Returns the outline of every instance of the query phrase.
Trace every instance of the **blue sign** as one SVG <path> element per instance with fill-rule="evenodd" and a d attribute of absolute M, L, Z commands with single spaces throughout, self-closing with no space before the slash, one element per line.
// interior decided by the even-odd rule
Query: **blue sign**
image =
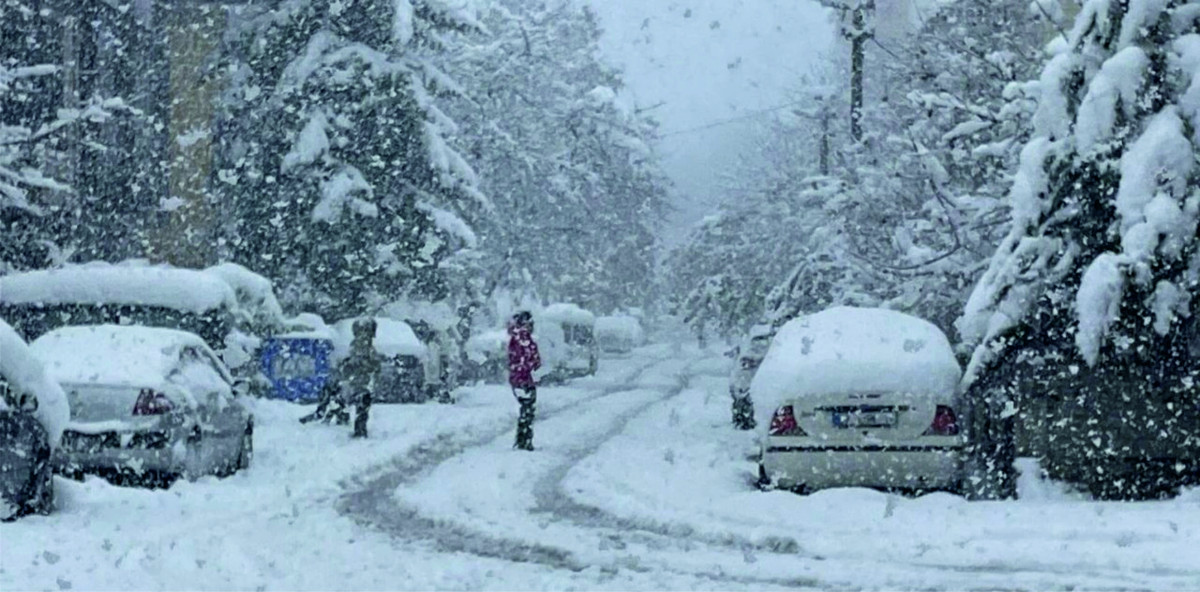
<path fill-rule="evenodd" d="M 268 339 L 261 351 L 262 372 L 272 385 L 268 397 L 296 402 L 316 402 L 319 398 L 321 390 L 331 378 L 333 345 L 330 340 L 314 337 L 274 337 Z"/>

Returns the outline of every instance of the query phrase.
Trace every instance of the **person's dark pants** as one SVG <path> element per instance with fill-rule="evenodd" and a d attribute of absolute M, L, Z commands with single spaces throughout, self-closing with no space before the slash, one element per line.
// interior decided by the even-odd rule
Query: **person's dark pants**
<path fill-rule="evenodd" d="M 367 437 L 367 425 L 372 397 L 370 391 L 362 391 L 356 395 L 355 399 L 356 407 L 353 436 L 357 438 L 363 438 Z"/>
<path fill-rule="evenodd" d="M 516 437 L 516 442 L 514 447 L 523 450 L 533 450 L 533 424 L 535 417 L 536 387 L 526 387 L 522 388 L 514 388 L 514 393 L 520 405 Z"/>

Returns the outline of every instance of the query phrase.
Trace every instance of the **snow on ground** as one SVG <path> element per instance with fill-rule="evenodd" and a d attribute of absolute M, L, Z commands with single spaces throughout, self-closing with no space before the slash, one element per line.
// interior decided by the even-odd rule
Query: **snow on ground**
<path fill-rule="evenodd" d="M 728 359 L 672 345 L 654 345 L 617 360 L 604 359 L 598 376 L 539 391 L 534 453 L 511 451 L 516 407 L 506 386 L 462 388 L 456 405 L 376 405 L 368 441 L 351 441 L 345 428 L 295 422 L 310 409 L 281 402 L 256 401 L 256 454 L 252 468 L 225 480 L 207 479 L 156 491 L 121 488 L 94 479 L 81 483 L 58 480 L 60 511 L 0 526 L 0 590 L 123 589 L 153 590 L 616 589 L 920 588 L 925 589 L 1019 588 L 1195 589 L 1200 572 L 1200 489 L 1166 502 L 1097 503 L 1037 478 L 1029 460 L 1022 463 L 1021 502 L 971 503 L 943 493 L 911 499 L 864 489 L 827 490 L 807 497 L 752 490 L 754 435 L 729 428 Z"/>
<path fill-rule="evenodd" d="M 702 375 L 678 396 L 656 405 L 568 473 L 562 487 L 578 501 L 639 524 L 714 540 L 741 541 L 747 548 L 795 550 L 791 563 L 810 563 L 809 575 L 834 587 L 914 587 L 1051 589 L 1075 586 L 1086 588 L 1138 588 L 1196 590 L 1200 577 L 1200 505 L 1195 490 L 1171 501 L 1135 503 L 1093 502 L 1033 475 L 1037 463 L 1023 462 L 1021 502 L 969 502 L 943 492 L 912 498 L 865 489 L 834 489 L 803 497 L 781 491 L 762 493 L 748 487 L 755 474 L 756 436 L 731 430 L 724 380 Z M 757 563 L 778 575 L 789 568 L 759 556 Z"/>

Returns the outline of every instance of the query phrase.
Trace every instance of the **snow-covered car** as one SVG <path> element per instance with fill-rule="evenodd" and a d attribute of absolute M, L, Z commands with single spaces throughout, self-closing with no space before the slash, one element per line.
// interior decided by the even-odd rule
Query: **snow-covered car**
<path fill-rule="evenodd" d="M 759 469 L 761 485 L 800 490 L 853 486 L 927 490 L 959 490 L 962 477 L 962 452 L 965 442 L 958 425 L 956 389 L 962 372 L 946 337 L 937 327 L 921 319 L 885 309 L 838 307 L 789 321 L 780 328 L 752 382 L 750 393 L 757 406 L 760 425 L 765 425 Z"/>
<path fill-rule="evenodd" d="M 745 340 L 733 352 L 734 363 L 730 378 L 729 390 L 732 404 L 731 414 L 733 424 L 739 429 L 747 430 L 756 428 L 753 403 L 750 393 L 751 382 L 768 350 L 773 336 L 772 328 L 768 325 L 754 325 L 750 330 Z"/>
<path fill-rule="evenodd" d="M 177 329 L 193 333 L 204 339 L 236 376 L 245 378 L 253 388 L 266 387 L 257 380 L 256 350 L 261 344 L 261 338 L 282 329 L 284 320 L 269 280 L 235 264 L 222 264 L 201 270 L 149 264 L 139 259 L 116 264 L 97 262 L 0 276 L 0 316 L 9 320 L 20 335 L 30 341 L 56 328 L 72 325 L 106 324 L 139 325 Z"/>
<path fill-rule="evenodd" d="M 608 353 L 629 353 L 633 348 L 643 345 L 645 341 L 645 335 L 642 327 L 638 319 L 632 316 L 622 315 L 599 316 L 595 322 L 595 339 L 601 351 Z"/>
<path fill-rule="evenodd" d="M 32 513 L 50 513 L 54 499 L 52 453 L 57 448 L 69 413 L 67 399 L 60 386 L 47 375 L 41 363 L 29 350 L 26 344 L 6 322 L 0 319 L 0 520 L 10 520 Z"/>
<path fill-rule="evenodd" d="M 510 338 L 504 330 L 491 330 L 472 335 L 467 341 L 465 349 L 464 377 L 469 380 L 504 383 L 508 377 L 507 346 Z"/>
<path fill-rule="evenodd" d="M 205 474 L 227 475 L 249 466 L 253 452 L 253 417 L 227 368 L 200 336 L 179 330 L 134 326 L 94 325 L 63 327 L 47 333 L 30 344 L 31 351 L 44 363 L 47 372 L 62 385 L 70 405 L 70 420 L 63 433 L 61 446 L 55 458 L 56 470 L 65 474 L 98 473 L 108 475 L 163 478 L 168 481 L 180 476 L 191 479 Z"/>
<path fill-rule="evenodd" d="M 546 382 L 554 382 L 594 374 L 598 366 L 598 351 L 594 334 L 596 317 L 590 312 L 570 303 L 557 303 L 546 307 L 534 314 L 535 328 L 534 337 L 539 346 L 543 364 L 539 377 Z"/>
<path fill-rule="evenodd" d="M 411 326 L 403 321 L 376 316 L 376 330 L 373 340 L 374 350 L 384 359 L 372 401 L 379 403 L 421 403 L 427 401 L 436 388 L 440 374 L 440 366 L 437 356 L 431 356 L 429 347 L 419 339 Z M 335 326 L 338 338 L 334 350 L 334 362 L 340 365 L 350 355 L 353 336 L 354 317 L 337 322 Z"/>

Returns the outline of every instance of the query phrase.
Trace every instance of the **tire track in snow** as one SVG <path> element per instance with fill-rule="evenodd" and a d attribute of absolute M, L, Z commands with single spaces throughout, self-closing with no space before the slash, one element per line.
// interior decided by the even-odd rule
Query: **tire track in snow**
<path fill-rule="evenodd" d="M 381 531 L 400 539 L 432 543 L 435 549 L 442 552 L 461 552 L 483 557 L 526 563 L 536 563 L 556 568 L 580 571 L 588 567 L 575 560 L 571 552 L 563 549 L 516 540 L 496 538 L 456 523 L 423 516 L 418 510 L 397 500 L 394 493 L 400 486 L 415 483 L 433 471 L 437 466 L 469 449 L 486 445 L 513 430 L 512 419 L 496 420 L 494 427 L 471 434 L 443 434 L 414 448 L 391 462 L 343 485 L 346 490 L 338 502 L 338 511 L 363 526 Z M 540 421 L 548 420 L 619 392 L 625 391 L 655 366 L 674 359 L 673 355 L 657 356 L 620 383 L 603 388 L 598 392 L 542 415 Z"/>
<path fill-rule="evenodd" d="M 688 388 L 690 371 L 698 361 L 691 361 L 676 373 L 673 385 L 654 385 L 660 396 L 620 412 L 599 435 L 571 448 L 570 453 L 532 487 L 538 504 L 529 515 L 545 514 L 554 520 L 574 525 L 599 543 L 598 549 L 616 554 L 610 562 L 581 561 L 573 550 L 488 534 L 458 522 L 423 515 L 420 510 L 397 499 L 394 492 L 403 485 L 417 483 L 443 463 L 473 448 L 486 446 L 512 431 L 510 419 L 496 424 L 505 426 L 469 437 L 444 434 L 411 450 L 382 469 L 382 474 L 352 482 L 352 490 L 342 495 L 339 510 L 360 524 L 415 543 L 430 543 L 437 551 L 463 553 L 500 560 L 535 564 L 577 572 L 593 567 L 610 574 L 622 569 L 643 573 L 660 572 L 719 583 L 797 588 L 814 586 L 818 582 L 805 578 L 762 578 L 725 574 L 718 566 L 714 572 L 703 569 L 678 569 L 663 561 L 642 562 L 638 557 L 621 553 L 627 545 L 637 544 L 653 550 L 692 551 L 698 546 L 716 546 L 722 551 L 734 550 L 748 562 L 749 543 L 743 539 L 715 541 L 706 540 L 663 526 L 659 528 L 605 514 L 599 509 L 577 503 L 559 492 L 559 485 L 569 470 L 581 459 L 593 454 L 607 441 L 623 432 L 628 423 L 654 406 L 675 397 Z M 642 367 L 619 385 L 614 385 L 546 414 L 539 422 L 547 421 L 615 394 L 648 389 L 638 384 L 650 369 L 677 360 L 676 356 L 659 357 Z"/>

